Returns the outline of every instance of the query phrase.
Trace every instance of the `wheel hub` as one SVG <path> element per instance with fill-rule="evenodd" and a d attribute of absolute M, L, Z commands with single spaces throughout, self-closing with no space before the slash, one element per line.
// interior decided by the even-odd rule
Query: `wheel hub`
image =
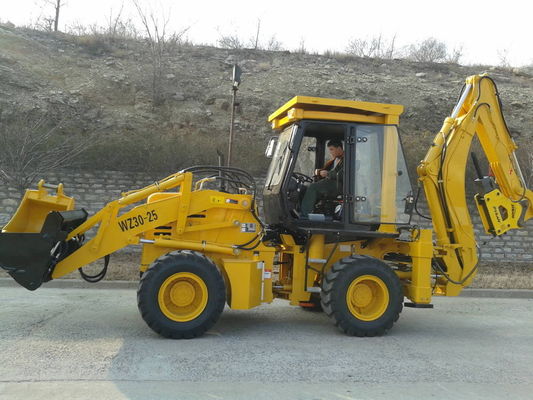
<path fill-rule="evenodd" d="M 363 283 L 359 283 L 361 284 L 356 285 L 353 292 L 352 299 L 352 303 L 357 307 L 365 307 L 369 305 L 373 298 L 372 290 L 369 286 Z"/>
<path fill-rule="evenodd" d="M 192 284 L 186 281 L 178 281 L 172 286 L 170 294 L 171 301 L 178 306 L 186 306 L 192 303 L 194 299 L 195 295 L 195 290 Z"/>
<path fill-rule="evenodd" d="M 384 282 L 379 277 L 372 275 L 364 275 L 358 277 L 351 282 L 346 293 L 346 303 L 351 314 L 358 319 L 365 321 L 372 321 L 381 317 L 385 312 L 388 306 L 389 300 L 389 295 L 388 290 Z"/>
<path fill-rule="evenodd" d="M 204 310 L 207 304 L 208 298 L 208 291 L 205 282 L 197 274 L 186 272 L 179 272 L 170 276 L 164 281 L 159 290 L 158 297 L 158 302 L 161 312 L 168 318 L 174 321 L 181 322 L 185 322 L 190 321 L 198 317 Z"/>

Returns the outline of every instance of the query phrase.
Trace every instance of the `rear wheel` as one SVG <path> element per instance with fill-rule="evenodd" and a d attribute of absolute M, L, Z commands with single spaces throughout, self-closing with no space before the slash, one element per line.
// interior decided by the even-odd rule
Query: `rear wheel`
<path fill-rule="evenodd" d="M 380 335 L 389 330 L 398 319 L 403 307 L 403 293 L 400 281 L 397 276 L 387 264 L 375 258 L 367 256 L 355 255 L 341 260 L 334 264 L 325 276 L 322 287 L 321 298 L 322 307 L 326 313 L 344 333 L 354 336 L 373 336 Z"/>
<path fill-rule="evenodd" d="M 215 264 L 201 254 L 186 251 L 170 253 L 157 259 L 147 271 L 143 274 L 138 291 L 138 307 L 145 322 L 156 332 L 163 336 L 176 339 L 197 337 L 203 334 L 216 323 L 225 305 L 225 287 L 223 278 Z"/>

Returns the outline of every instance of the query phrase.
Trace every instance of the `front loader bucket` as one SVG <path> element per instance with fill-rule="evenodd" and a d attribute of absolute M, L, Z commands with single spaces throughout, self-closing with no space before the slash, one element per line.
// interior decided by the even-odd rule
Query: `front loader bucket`
<path fill-rule="evenodd" d="M 51 211 L 65 211 L 74 209 L 74 199 L 63 194 L 63 185 L 50 185 L 41 180 L 38 184 L 38 190 L 27 190 L 17 210 L 9 222 L 3 227 L 2 232 L 23 233 L 39 233 L 43 226 L 45 219 Z M 55 189 L 56 195 L 50 195 L 47 189 Z"/>
<path fill-rule="evenodd" d="M 87 219 L 87 212 L 83 210 L 73 210 L 75 200 L 63 194 L 63 188 L 61 184 L 57 186 L 47 185 L 41 180 L 37 190 L 27 190 L 25 196 L 13 217 L 0 233 L 0 267 L 4 269 L 21 285 L 30 290 L 36 290 L 44 281 L 48 280 L 54 261 L 53 251 L 57 244 L 65 240 L 69 232 Z M 56 195 L 50 195 L 46 189 L 56 189 Z"/>

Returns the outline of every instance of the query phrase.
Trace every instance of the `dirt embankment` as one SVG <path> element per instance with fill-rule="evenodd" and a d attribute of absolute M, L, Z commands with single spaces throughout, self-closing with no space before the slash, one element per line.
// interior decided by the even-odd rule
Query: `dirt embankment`
<path fill-rule="evenodd" d="M 254 173 L 264 172 L 267 163 L 261 155 L 271 132 L 265 118 L 294 94 L 403 104 L 406 109 L 400 121 L 408 160 L 412 169 L 425 152 L 433 136 L 453 107 L 465 78 L 472 74 L 488 71 L 498 84 L 508 124 L 518 143 L 525 147 L 530 141 L 533 123 L 533 76 L 526 70 L 514 70 L 483 66 L 464 66 L 453 64 L 417 63 L 404 60 L 384 60 L 359 58 L 342 55 L 333 56 L 245 50 L 228 50 L 202 46 L 178 46 L 169 56 L 168 65 L 162 73 L 161 105 L 153 106 L 150 55 L 142 41 L 128 40 L 105 41 L 101 38 L 58 35 L 0 26 L 0 107 L 3 115 L 15 113 L 22 108 L 44 110 L 52 117 L 64 120 L 65 134 L 96 134 L 95 142 L 73 162 L 73 167 L 95 169 L 114 169 L 170 171 L 193 164 L 216 162 L 216 149 L 225 150 L 229 123 L 232 65 L 237 62 L 244 71 L 238 97 L 239 105 L 236 126 L 237 163 Z"/>

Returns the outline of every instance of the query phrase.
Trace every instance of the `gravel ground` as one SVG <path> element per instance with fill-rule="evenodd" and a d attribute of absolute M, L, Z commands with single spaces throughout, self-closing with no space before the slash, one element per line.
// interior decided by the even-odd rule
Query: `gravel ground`
<path fill-rule="evenodd" d="M 465 399 L 530 399 L 533 388 L 533 299 L 437 298 L 433 310 L 406 309 L 392 331 L 384 337 L 359 339 L 347 337 L 339 333 L 324 314 L 307 312 L 278 301 L 249 311 L 226 310 L 218 324 L 205 337 L 193 340 L 175 341 L 160 338 L 147 327 L 138 314 L 134 290 L 76 289 L 43 289 L 32 293 L 19 288 L 0 287 L 0 399 L 7 399 L 183 399 L 358 399 L 364 398 L 381 399 L 444 398 Z"/>

